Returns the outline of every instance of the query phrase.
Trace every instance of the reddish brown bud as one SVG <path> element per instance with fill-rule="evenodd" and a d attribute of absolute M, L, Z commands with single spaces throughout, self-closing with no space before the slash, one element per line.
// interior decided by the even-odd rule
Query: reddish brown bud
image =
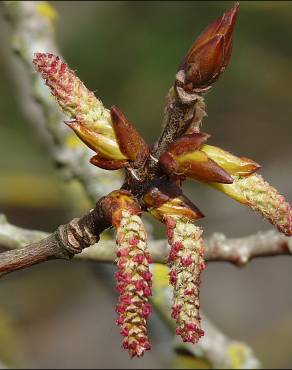
<path fill-rule="evenodd" d="M 127 166 L 128 162 L 127 160 L 109 160 L 105 159 L 98 154 L 97 154 L 90 159 L 90 163 L 100 168 L 107 170 L 117 170 L 123 168 Z"/>
<path fill-rule="evenodd" d="M 113 127 L 119 146 L 120 150 L 125 156 L 133 161 L 137 159 L 142 162 L 144 161 L 149 154 L 149 148 L 147 144 L 137 131 L 133 125 L 132 125 L 121 111 L 120 109 L 113 105 L 110 110 Z"/>
<path fill-rule="evenodd" d="M 201 211 L 186 197 L 182 193 L 181 189 L 171 182 L 164 182 L 152 188 L 144 194 L 143 200 L 147 207 L 147 208 L 152 215 L 161 221 L 164 221 L 166 217 L 171 216 L 177 216 L 186 217 L 192 220 L 197 220 L 204 217 Z"/>
<path fill-rule="evenodd" d="M 198 150 L 210 135 L 201 133 L 194 133 L 182 137 L 169 146 L 168 150 L 160 156 L 159 163 L 166 174 L 178 176 L 183 175 L 200 181 L 209 182 L 225 183 L 229 184 L 233 182 L 233 178 L 229 174 L 229 173 L 218 164 L 210 158 L 208 156 L 205 152 Z"/>
<path fill-rule="evenodd" d="M 237 2 L 225 13 L 208 26 L 200 35 L 193 44 L 180 65 L 178 74 L 176 84 L 181 86 L 187 91 L 200 91 L 208 89 L 211 85 L 225 69 L 229 62 L 232 50 L 232 35 L 239 7 L 239 3 Z M 181 75 L 181 71 L 183 72 L 183 76 Z"/>
<path fill-rule="evenodd" d="M 166 152 L 162 153 L 159 160 L 161 166 L 166 173 L 175 175 L 179 171 L 179 167 L 178 163 L 176 159 L 177 156 L 182 155 L 188 152 L 192 152 L 200 148 L 203 143 L 211 136 L 206 133 L 191 133 L 193 134 L 188 134 L 181 137 L 176 140 L 171 144 L 169 146 Z"/>
<path fill-rule="evenodd" d="M 179 162 L 178 172 L 180 172 L 186 176 L 191 178 L 197 180 L 205 182 L 212 182 L 228 184 L 233 184 L 233 178 L 221 167 L 215 162 L 211 159 L 203 152 L 199 151 L 195 151 L 195 152 L 187 154 L 180 158 L 178 164 Z"/>
<path fill-rule="evenodd" d="M 193 134 L 188 134 L 181 137 L 176 140 L 167 148 L 167 152 L 168 152 L 176 156 L 199 149 L 207 140 L 212 135 L 210 135 L 206 133 L 191 133 Z"/>
<path fill-rule="evenodd" d="M 149 208 L 158 208 L 171 199 L 171 197 L 167 194 L 163 193 L 158 187 L 154 187 L 152 188 L 144 194 L 143 199 L 148 209 Z M 174 196 L 174 198 L 181 195 L 182 192 L 180 191 L 179 195 Z"/>
<path fill-rule="evenodd" d="M 112 192 L 105 197 L 102 202 L 102 206 L 105 216 L 108 220 L 114 227 L 118 227 L 122 216 L 122 212 L 126 211 L 133 215 L 137 215 L 141 214 L 141 210 L 139 205 L 133 197 L 129 191 L 123 190 L 117 190 Z"/>

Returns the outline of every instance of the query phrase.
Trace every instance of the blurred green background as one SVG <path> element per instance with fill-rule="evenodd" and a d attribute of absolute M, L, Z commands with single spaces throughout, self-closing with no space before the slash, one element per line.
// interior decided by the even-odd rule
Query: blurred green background
<path fill-rule="evenodd" d="M 165 96 L 172 83 L 178 63 L 193 41 L 203 28 L 233 3 L 229 1 L 151 1 L 145 2 L 51 1 L 58 13 L 57 39 L 63 54 L 70 65 L 89 88 L 95 91 L 107 107 L 115 104 L 123 110 L 150 144 L 159 133 Z M 160 368 L 173 365 L 175 360 L 170 348 L 171 337 L 155 315 L 151 322 L 150 334 L 154 349 L 141 360 L 130 361 L 127 354 L 120 349 L 120 339 L 115 323 L 114 307 L 116 296 L 112 286 L 104 278 L 114 267 L 75 262 L 56 261 L 44 264 L 2 278 L 0 285 L 0 358 L 7 363 L 18 367 L 49 368 Z M 231 151 L 254 159 L 263 166 L 261 173 L 290 200 L 292 199 L 291 171 L 292 107 L 291 87 L 292 77 L 292 1 L 242 1 L 235 32 L 233 55 L 230 66 L 206 97 L 208 117 L 204 121 L 204 130 L 213 135 L 209 142 Z M 86 210 L 89 205 L 78 184 L 65 183 L 51 162 L 47 149 L 21 113 L 8 63 L 10 56 L 10 26 L 1 16 L 0 21 L 0 175 L 0 211 L 6 214 L 11 222 L 21 226 L 49 231 Z M 266 368 L 292 368 L 292 328 L 291 259 L 287 257 L 256 260 L 242 270 L 226 264 L 210 264 L 203 277 L 202 292 L 202 308 L 226 334 L 250 344 Z M 206 236 L 220 230 L 230 236 L 242 236 L 271 228 L 268 224 L 245 208 L 215 191 L 196 183 L 186 184 L 186 191 L 207 217 L 199 223 L 204 227 Z M 155 235 L 163 237 L 163 229 L 156 222 Z M 74 200 L 68 187 L 77 194 Z"/>

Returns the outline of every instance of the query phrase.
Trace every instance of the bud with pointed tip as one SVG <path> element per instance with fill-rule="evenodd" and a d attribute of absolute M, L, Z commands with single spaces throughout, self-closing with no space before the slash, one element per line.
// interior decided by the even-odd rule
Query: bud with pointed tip
<path fill-rule="evenodd" d="M 167 181 L 151 188 L 149 191 L 144 194 L 143 199 L 149 213 L 159 220 L 165 222 L 166 218 L 170 216 L 175 216 L 188 218 L 190 220 L 194 221 L 204 217 L 201 211 L 186 197 L 182 193 L 181 189 L 177 185 L 172 182 Z"/>
<path fill-rule="evenodd" d="M 117 170 L 123 168 L 124 168 L 128 165 L 128 161 L 126 160 L 112 160 L 106 159 L 101 156 L 98 154 L 94 155 L 96 156 L 91 157 L 90 162 L 92 164 L 100 168 L 107 170 Z"/>
<path fill-rule="evenodd" d="M 201 132 L 197 132 L 191 134 L 183 135 L 168 146 L 167 151 L 171 153 L 176 156 L 200 149 L 201 146 L 209 139 L 211 135 Z"/>
<path fill-rule="evenodd" d="M 174 174 L 175 175 L 183 175 L 200 181 L 207 182 L 232 183 L 233 181 L 232 177 L 219 165 L 214 161 L 204 152 L 200 150 L 201 145 L 206 141 L 209 136 L 208 134 L 194 133 L 193 134 L 185 135 L 177 140 L 172 144 L 169 147 L 160 157 L 159 161 L 162 168 L 168 175 Z"/>
<path fill-rule="evenodd" d="M 133 161 L 137 160 L 140 164 L 144 162 L 149 154 L 149 147 L 141 136 L 137 131 L 133 125 L 128 120 L 119 108 L 113 105 L 110 110 L 113 127 L 121 152 L 128 158 Z"/>
<path fill-rule="evenodd" d="M 225 69 L 229 62 L 232 50 L 232 35 L 239 7 L 239 3 L 237 2 L 225 13 L 206 28 L 196 40 L 180 64 L 176 81 L 177 86 L 182 86 L 187 92 L 200 92 L 208 90 L 211 86 Z"/>

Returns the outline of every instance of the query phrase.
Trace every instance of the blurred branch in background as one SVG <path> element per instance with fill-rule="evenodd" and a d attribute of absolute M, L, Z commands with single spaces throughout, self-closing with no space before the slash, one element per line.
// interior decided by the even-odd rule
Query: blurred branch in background
<path fill-rule="evenodd" d="M 57 14 L 51 5 L 43 1 L 5 1 L 3 5 L 6 17 L 12 26 L 12 49 L 21 60 L 11 60 L 11 66 L 22 109 L 24 113 L 34 125 L 36 130 L 40 131 L 46 140 L 52 156 L 57 165 L 62 169 L 66 178 L 77 178 L 82 184 L 87 194 L 94 203 L 98 198 L 111 190 L 119 187 L 121 183 L 121 175 L 119 171 L 109 172 L 89 165 L 89 159 L 92 155 L 90 150 L 79 142 L 64 122 L 65 117 L 55 102 L 46 86 L 42 82 L 41 77 L 37 75 L 33 67 L 32 61 L 35 52 L 50 52 L 61 55 L 55 42 L 55 25 Z"/>
<path fill-rule="evenodd" d="M 212 368 L 249 369 L 254 369 L 261 368 L 260 362 L 254 355 L 252 350 L 244 343 L 233 340 L 226 336 L 208 320 L 206 316 L 202 314 L 202 326 L 205 331 L 205 336 L 195 345 L 188 343 L 183 343 L 176 337 L 174 341 L 174 347 L 177 352 L 182 352 L 208 361 Z M 152 268 L 154 288 L 152 301 L 164 321 L 174 330 L 175 326 L 169 315 L 172 304 L 172 289 L 168 283 L 168 267 L 160 264 L 154 264 Z"/>
<path fill-rule="evenodd" d="M 255 357 L 252 351 L 246 344 L 229 339 L 204 316 L 203 319 L 203 326 L 206 334 L 202 340 L 195 345 L 191 344 L 183 343 L 179 340 L 175 341 L 174 347 L 178 352 L 183 351 L 190 355 L 207 360 L 212 366 L 212 368 L 245 368 L 254 369 L 260 367 L 260 363 Z M 164 321 L 171 330 L 175 333 L 175 327 L 174 322 L 170 319 L 170 315 L 172 303 L 172 289 L 168 283 L 168 267 L 157 263 L 153 263 L 152 268 L 154 287 L 152 302 L 154 306 Z M 10 224 L 3 215 L 0 218 L 0 245 L 9 249 L 25 248 L 26 243 L 35 242 L 47 235 L 46 233 L 39 231 L 26 230 Z M 238 261 L 241 255 L 231 246 L 234 244 L 227 239 L 222 239 L 221 233 L 219 238 L 217 234 L 206 240 L 206 259 L 211 261 L 218 260 L 222 260 L 230 258 L 231 262 Z M 240 239 L 234 239 L 235 245 L 242 245 L 243 255 L 247 257 L 247 251 L 250 246 L 254 257 L 256 256 L 254 252 L 257 246 L 261 246 L 264 240 L 272 239 L 271 247 L 274 254 L 275 252 L 274 244 L 278 245 L 278 254 L 284 251 L 283 245 L 286 243 L 286 250 L 291 247 L 287 238 L 274 231 L 270 231 L 258 235 Z M 113 262 L 115 259 L 115 249 L 113 240 L 102 240 L 97 244 L 88 248 L 74 258 L 78 259 L 89 260 L 97 262 Z M 168 246 L 166 240 L 158 240 L 150 242 L 149 249 L 155 261 L 156 262 L 165 263 L 168 252 Z M 228 250 L 239 254 L 236 259 L 233 254 L 228 256 Z M 248 241 L 252 241 L 249 246 Z M 219 254 L 221 249 L 222 255 Z M 220 241 L 218 245 L 218 238 Z"/>

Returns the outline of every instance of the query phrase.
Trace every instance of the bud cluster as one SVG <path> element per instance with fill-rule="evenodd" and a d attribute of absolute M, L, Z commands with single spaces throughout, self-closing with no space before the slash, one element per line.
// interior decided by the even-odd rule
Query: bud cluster
<path fill-rule="evenodd" d="M 171 247 L 168 262 L 170 269 L 169 275 L 170 279 L 170 283 L 174 289 L 174 300 L 172 310 L 172 317 L 177 323 L 176 333 L 181 336 L 182 340 L 185 342 L 197 343 L 204 334 L 200 324 L 201 320 L 199 311 L 200 305 L 199 297 L 200 277 L 201 272 L 205 269 L 205 265 L 203 256 L 204 252 L 202 236 L 202 230 L 185 218 L 179 217 L 166 217 L 166 223 L 168 240 Z"/>
<path fill-rule="evenodd" d="M 123 211 L 120 223 L 117 229 L 117 235 L 116 239 L 117 247 L 116 253 L 117 257 L 117 265 L 118 271 L 116 272 L 117 286 L 117 290 L 119 293 L 119 301 L 116 310 L 119 316 L 116 323 L 121 326 L 121 333 L 124 338 L 122 347 L 128 350 L 131 357 L 137 356 L 138 357 L 142 356 L 144 352 L 150 349 L 150 345 L 147 334 L 146 321 L 151 312 L 151 307 L 147 299 L 151 296 L 151 281 L 152 275 L 149 269 L 149 265 L 151 258 L 147 250 L 146 235 L 142 222 L 139 216 Z"/>
<path fill-rule="evenodd" d="M 164 172 L 170 176 L 184 176 L 204 182 L 211 182 L 227 184 L 232 184 L 234 180 L 231 175 L 249 175 L 261 167 L 257 163 L 250 159 L 245 157 L 238 157 L 220 148 L 205 144 L 210 135 L 205 133 L 193 133 L 187 134 L 174 141 L 160 157 L 159 162 Z"/>
<path fill-rule="evenodd" d="M 175 81 L 167 97 L 163 133 L 150 152 L 149 147 L 132 124 L 118 107 L 112 106 L 109 111 L 59 57 L 49 53 L 36 53 L 33 62 L 63 110 L 71 119 L 67 124 L 86 145 L 96 153 L 90 161 L 93 165 L 109 170 L 126 168 L 125 181 L 121 189 L 112 192 L 102 199 L 100 209 L 108 225 L 115 227 L 117 231 L 116 241 L 117 287 L 119 298 L 116 310 L 123 340 L 123 347 L 128 350 L 131 357 L 140 357 L 150 348 L 146 324 L 152 309 L 148 301 L 152 293 L 152 275 L 149 269 L 151 258 L 147 249 L 146 234 L 140 215 L 143 209 L 166 225 L 168 241 L 171 247 L 168 260 L 170 283 L 173 287 L 173 304 L 171 316 L 176 322 L 176 332 L 186 342 L 197 343 L 204 334 L 201 326 L 199 294 L 201 272 L 205 269 L 202 230 L 193 224 L 204 214 L 182 193 L 181 184 L 187 178 L 200 181 L 220 190 L 229 196 L 257 211 L 288 236 L 292 236 L 292 216 L 290 204 L 259 175 L 254 174 L 261 166 L 247 157 L 239 157 L 220 148 L 206 144 L 209 134 L 200 132 L 200 124 L 206 114 L 203 95 L 224 71 L 231 57 L 233 31 L 240 3 L 235 3 L 228 11 L 208 26 L 196 40 L 180 64 Z"/>

